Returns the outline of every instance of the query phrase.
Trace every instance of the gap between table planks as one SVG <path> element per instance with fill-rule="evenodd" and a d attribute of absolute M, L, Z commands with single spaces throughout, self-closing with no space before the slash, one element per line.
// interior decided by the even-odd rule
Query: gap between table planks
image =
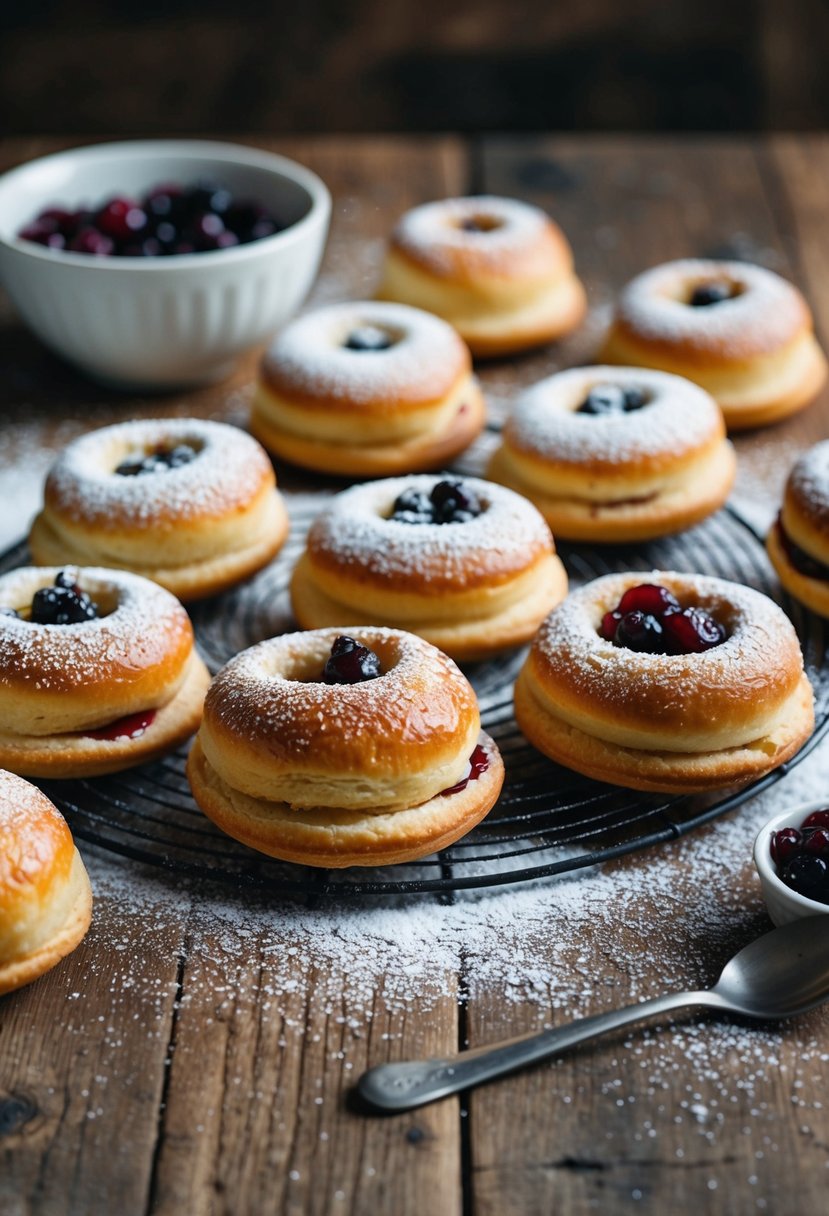
<path fill-rule="evenodd" d="M 666 1125 L 658 1150 L 632 1137 L 629 1110 L 617 1108 L 607 1091 L 617 1079 L 658 1120 L 658 1098 L 647 1096 L 640 1064 L 611 1041 L 480 1091 L 460 1110 L 457 1100 L 388 1121 L 365 1120 L 339 1107 L 347 1083 L 366 1062 L 455 1051 L 460 1036 L 474 1046 L 538 1026 L 537 1007 L 506 1004 L 495 994 L 470 1000 L 459 1017 L 456 998 L 469 976 L 446 974 L 443 994 L 427 1015 L 377 1008 L 363 1038 L 349 1042 L 349 1073 L 335 1059 L 348 1030 L 287 994 L 273 1023 L 262 1011 L 268 969 L 260 959 L 215 951 L 208 961 L 188 952 L 188 916 L 209 894 L 196 891 L 182 901 L 181 917 L 161 930 L 154 918 L 126 914 L 112 901 L 99 904 L 93 931 L 82 950 L 35 986 L 7 999 L 0 1010 L 0 1210 L 18 1213 L 262 1213 L 471 1213 L 624 1211 L 655 1212 L 671 1201 L 678 1211 L 722 1212 L 754 1212 L 759 1194 L 780 1211 L 795 1192 L 801 1216 L 825 1210 L 823 1174 L 800 1167 L 798 1116 L 782 1086 L 769 1088 L 768 1103 L 781 1153 L 750 1163 L 742 1109 L 719 1135 L 715 1160 L 703 1138 L 681 1168 L 673 1151 L 688 1132 Z M 824 341 L 829 333 L 829 289 L 822 240 L 829 148 L 825 140 L 484 139 L 467 146 L 455 139 L 331 139 L 275 144 L 320 172 L 335 192 L 334 228 L 316 300 L 366 294 L 371 288 L 371 258 L 395 215 L 416 201 L 471 189 L 513 194 L 548 205 L 570 236 L 594 306 L 594 323 L 560 347 L 482 371 L 497 414 L 506 408 L 514 388 L 565 365 L 588 360 L 614 290 L 639 269 L 669 257 L 744 249 L 789 274 L 809 292 Z M 63 410 L 76 417 L 77 431 L 122 417 L 171 412 L 222 415 L 249 381 L 254 360 L 241 367 L 232 384 L 171 399 L 113 399 L 64 368 L 11 324 L 0 331 L 0 356 L 9 372 L 0 388 L 0 423 L 11 444 L 0 458 L 5 466 L 15 458 L 13 423 L 22 400 L 41 422 L 47 447 L 67 440 Z M 819 406 L 763 436 L 739 438 L 743 492 L 776 495 L 794 454 L 826 432 L 826 398 Z M 582 946 L 614 985 L 598 987 L 586 1013 L 626 999 L 626 973 L 589 934 Z M 112 943 L 155 979 L 159 997 L 146 1008 L 133 1008 Z M 677 982 L 712 979 L 722 958 L 712 956 L 710 976 L 682 972 L 683 922 L 673 920 L 664 932 L 665 955 L 678 956 Z M 672 1059 L 684 1079 L 689 1064 L 666 1034 L 648 1042 Z M 785 1051 L 794 1059 L 817 1014 L 787 1034 Z M 4 146 L 6 164 L 46 149 L 42 142 Z M 677 844 L 676 855 L 678 889 L 697 898 Z M 304 1034 L 279 1047 L 282 1024 L 307 1023 Z M 323 1095 L 331 1133 L 321 1141 L 315 1097 Z M 814 1150 L 829 1140 L 829 1127 L 813 1114 Z M 747 873 L 741 874 L 747 900 L 757 901 Z M 620 941 L 630 950 L 637 942 L 620 928 Z M 750 1171 L 760 1176 L 760 1186 L 745 1185 Z"/>

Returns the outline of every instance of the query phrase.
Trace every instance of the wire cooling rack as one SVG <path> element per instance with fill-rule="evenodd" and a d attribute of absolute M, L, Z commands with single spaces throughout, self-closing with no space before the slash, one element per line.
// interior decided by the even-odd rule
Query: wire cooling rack
<path fill-rule="evenodd" d="M 546 760 L 525 741 L 514 720 L 511 689 L 526 653 L 525 649 L 466 669 L 479 697 L 484 728 L 498 741 L 508 774 L 500 801 L 484 822 L 450 848 L 430 858 L 383 869 L 322 870 L 279 862 L 254 852 L 222 834 L 197 810 L 185 776 L 186 747 L 159 761 L 106 778 L 42 784 L 66 816 L 76 837 L 127 857 L 190 876 L 263 889 L 280 896 L 311 899 L 327 896 L 365 897 L 433 892 L 442 893 L 524 882 L 581 868 L 680 837 L 779 780 L 817 744 L 829 728 L 829 675 L 825 663 L 827 625 L 792 601 L 786 603 L 804 648 L 807 671 L 815 690 L 817 729 L 809 742 L 791 762 L 752 785 L 726 797 L 646 795 L 582 778 Z M 741 582 L 774 596 L 775 586 L 760 538 L 736 512 L 727 508 L 690 532 L 646 545 L 594 548 L 559 546 L 573 586 L 610 572 L 663 568 L 711 574 Z M 209 666 L 215 671 L 235 653 L 265 638 L 293 628 L 287 591 L 291 568 L 304 547 L 305 533 L 320 505 L 320 498 L 308 495 L 292 511 L 292 534 L 277 560 L 248 583 L 195 607 L 192 613 L 198 644 Z M 21 543 L 0 558 L 0 573 L 27 561 L 27 550 Z"/>

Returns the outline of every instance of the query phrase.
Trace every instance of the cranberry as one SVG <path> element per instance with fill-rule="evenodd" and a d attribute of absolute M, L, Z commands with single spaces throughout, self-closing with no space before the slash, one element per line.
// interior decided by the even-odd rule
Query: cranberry
<path fill-rule="evenodd" d="M 392 339 L 390 333 L 378 326 L 368 324 L 358 326 L 348 336 L 344 344 L 345 348 L 353 351 L 366 352 L 374 352 L 388 350 L 392 345 Z"/>
<path fill-rule="evenodd" d="M 614 640 L 616 645 L 642 653 L 663 653 L 663 626 L 655 616 L 638 611 L 632 611 L 623 615 L 617 627 Z"/>
<path fill-rule="evenodd" d="M 622 618 L 621 612 L 617 611 L 608 612 L 603 615 L 600 631 L 601 636 L 608 642 L 613 642 L 615 638 L 617 627 Z"/>
<path fill-rule="evenodd" d="M 98 230 L 117 241 L 130 241 L 147 229 L 147 214 L 135 200 L 121 197 L 110 200 L 96 215 L 95 224 Z"/>
<path fill-rule="evenodd" d="M 680 604 L 674 595 L 666 588 L 660 585 L 652 584 L 642 584 L 631 588 L 626 591 L 619 602 L 618 611 L 622 614 L 632 611 L 638 611 L 658 616 L 663 615 L 668 612 L 680 612 Z"/>
<path fill-rule="evenodd" d="M 332 646 L 331 655 L 325 665 L 322 676 L 323 682 L 330 685 L 341 684 L 351 685 L 379 677 L 382 673 L 378 656 L 372 651 L 353 638 L 341 634 L 335 640 Z"/>
<path fill-rule="evenodd" d="M 772 860 L 778 867 L 782 867 L 790 858 L 800 851 L 803 841 L 802 833 L 797 828 L 789 827 L 772 833 L 770 848 Z"/>
<path fill-rule="evenodd" d="M 54 586 L 43 588 L 36 592 L 32 602 L 30 619 L 34 624 L 63 625 L 80 623 L 97 618 L 99 614 L 98 607 L 77 584 L 73 576 L 63 570 L 57 575 Z"/>
<path fill-rule="evenodd" d="M 60 207 L 52 207 L 42 210 L 36 219 L 40 222 L 49 222 L 53 224 L 56 231 L 62 232 L 66 235 L 73 231 L 78 222 L 78 214 Z"/>
<path fill-rule="evenodd" d="M 81 228 L 70 242 L 69 249 L 73 252 L 88 254 L 95 256 L 109 256 L 115 252 L 115 242 L 107 235 L 90 226 Z"/>
<path fill-rule="evenodd" d="M 705 307 L 725 301 L 732 297 L 732 291 L 730 286 L 723 282 L 712 281 L 700 284 L 694 289 L 689 302 L 692 307 Z"/>
<path fill-rule="evenodd" d="M 50 244 L 50 238 L 57 234 L 55 225 L 50 222 L 42 220 L 39 218 L 21 229 L 18 233 L 18 238 L 46 246 Z"/>
<path fill-rule="evenodd" d="M 800 853 L 787 862 L 780 873 L 781 880 L 798 894 L 823 902 L 829 902 L 829 862 L 823 857 L 808 853 Z"/>
<path fill-rule="evenodd" d="M 723 626 L 704 610 L 697 607 L 690 607 L 679 613 L 667 614 L 663 622 L 669 653 L 676 654 L 700 653 L 719 645 L 726 639 L 726 632 Z"/>
<path fill-rule="evenodd" d="M 806 818 L 801 825 L 803 829 L 812 828 L 829 828 L 829 810 L 824 809 L 811 812 Z"/>

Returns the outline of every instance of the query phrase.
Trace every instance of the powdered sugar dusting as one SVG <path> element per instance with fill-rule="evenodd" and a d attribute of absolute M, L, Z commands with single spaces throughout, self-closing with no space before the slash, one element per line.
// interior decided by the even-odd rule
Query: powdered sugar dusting
<path fill-rule="evenodd" d="M 436 593 L 442 589 L 457 590 L 480 580 L 482 567 L 490 564 L 503 576 L 526 568 L 542 553 L 551 551 L 552 545 L 549 529 L 538 511 L 523 497 L 505 488 L 474 477 L 462 480 L 484 506 L 482 513 L 470 521 L 455 524 L 405 523 L 389 518 L 396 498 L 406 489 L 416 489 L 428 494 L 441 479 L 440 475 L 421 475 L 388 479 L 351 488 L 336 496 L 317 518 L 309 533 L 309 548 L 314 555 L 327 559 L 353 574 L 367 573 L 391 585 L 414 577 L 429 584 Z"/>
<path fill-rule="evenodd" d="M 675 453 L 679 457 L 707 445 L 723 428 L 719 409 L 708 393 L 679 376 L 636 368 L 597 366 L 569 370 L 544 379 L 523 393 L 505 427 L 505 442 L 521 450 L 563 463 L 606 463 L 618 469 L 619 463 Z M 650 399 L 644 407 L 625 413 L 597 415 L 576 412 L 592 389 L 603 384 L 642 389 Z"/>
<path fill-rule="evenodd" d="M 221 423 L 192 419 L 159 419 L 121 423 L 93 431 L 70 444 L 58 458 L 47 479 L 45 499 L 54 512 L 76 521 L 86 521 L 98 528 L 139 528 L 174 527 L 177 521 L 224 515 L 230 510 L 248 503 L 260 490 L 264 479 L 273 477 L 268 459 L 258 442 L 238 428 Z M 182 466 L 134 476 L 119 475 L 113 470 L 129 456 L 187 443 L 197 450 L 197 457 Z"/>
<path fill-rule="evenodd" d="M 517 200 L 484 195 L 475 197 L 453 198 L 424 204 L 409 211 L 398 221 L 391 240 L 422 264 L 439 274 L 451 272 L 458 254 L 465 254 L 474 259 L 476 265 L 494 272 L 503 271 L 517 256 L 523 257 L 550 227 L 551 220 L 541 209 Z M 485 222 L 482 230 L 466 228 L 464 224 L 480 218 Z"/>
<path fill-rule="evenodd" d="M 310 312 L 289 324 L 274 339 L 263 360 L 263 377 L 278 391 L 288 396 L 297 393 L 313 401 L 331 399 L 356 406 L 385 401 L 391 409 L 395 401 L 430 403 L 447 394 L 471 365 L 467 348 L 450 325 L 431 314 L 409 306 L 376 301 L 332 305 Z M 344 344 L 351 332 L 367 325 L 387 330 L 394 342 L 388 349 L 357 352 Z"/>
<path fill-rule="evenodd" d="M 22 830 L 28 822 L 45 820 L 50 822 L 56 829 L 66 829 L 64 818 L 54 805 L 38 789 L 22 778 L 8 771 L 0 769 L 0 833 L 11 831 L 19 824 Z"/>
<path fill-rule="evenodd" d="M 808 320 L 808 310 L 802 297 L 795 287 L 770 270 L 744 262 L 686 259 L 660 265 L 634 278 L 620 295 L 617 316 L 622 327 L 644 339 L 683 348 L 689 351 L 740 359 L 776 351 L 792 340 Z M 711 306 L 692 307 L 687 302 L 695 285 L 724 279 L 739 288 L 739 294 Z"/>

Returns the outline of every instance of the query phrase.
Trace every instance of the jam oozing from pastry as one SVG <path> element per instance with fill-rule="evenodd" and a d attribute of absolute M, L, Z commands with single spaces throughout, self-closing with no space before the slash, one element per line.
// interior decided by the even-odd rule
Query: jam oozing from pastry
<path fill-rule="evenodd" d="M 33 597 L 29 619 L 32 623 L 54 625 L 69 625 L 96 619 L 100 616 L 98 605 L 80 587 L 71 573 L 67 571 L 62 571 L 57 574 L 54 586 L 39 589 Z"/>
<path fill-rule="evenodd" d="M 139 197 L 112 196 L 95 208 L 74 210 L 63 207 L 48 207 L 16 234 L 21 238 L 50 248 L 95 256 L 145 257 L 208 252 L 258 240 L 282 230 L 286 226 L 259 203 L 245 199 L 235 199 L 224 186 L 206 179 L 191 186 L 167 183 L 158 185 Z"/>
<path fill-rule="evenodd" d="M 391 334 L 381 327 L 367 324 L 359 326 L 350 332 L 344 344 L 345 349 L 360 352 L 382 352 L 394 346 L 394 340 Z"/>
<path fill-rule="evenodd" d="M 829 581 L 829 567 L 816 559 L 795 544 L 784 528 L 779 515 L 776 524 L 780 542 L 788 560 L 795 570 L 806 577 L 825 581 Z"/>
<path fill-rule="evenodd" d="M 622 597 L 616 609 L 604 614 L 599 631 L 603 639 L 619 647 L 642 653 L 677 655 L 700 653 L 719 645 L 726 640 L 726 628 L 701 607 L 691 606 L 683 609 L 676 598 L 667 588 L 656 584 L 643 584 L 629 589 Z"/>
<path fill-rule="evenodd" d="M 383 674 L 378 656 L 371 650 L 353 638 L 346 635 L 340 635 L 335 640 L 332 646 L 331 654 L 326 663 L 322 675 L 322 682 L 331 685 L 352 685 L 376 678 Z"/>
<path fill-rule="evenodd" d="M 720 303 L 733 298 L 734 292 L 731 285 L 726 282 L 713 280 L 712 281 L 698 284 L 693 290 L 688 303 L 693 307 L 706 307 Z"/>
<path fill-rule="evenodd" d="M 468 763 L 466 772 L 456 784 L 441 792 L 441 796 L 449 796 L 460 792 L 468 786 L 470 782 L 480 777 L 489 767 L 488 755 L 480 744 L 475 747 Z"/>
<path fill-rule="evenodd" d="M 86 736 L 97 740 L 112 741 L 123 738 L 134 739 L 141 737 L 152 724 L 156 716 L 156 710 L 152 709 L 123 717 L 103 727 L 83 732 Z"/>
<path fill-rule="evenodd" d="M 829 904 L 829 810 L 818 810 L 807 816 L 800 827 L 787 827 L 772 833 L 770 845 L 771 858 L 776 867 L 778 876 L 786 885 L 799 894 L 825 904 Z"/>
<path fill-rule="evenodd" d="M 593 386 L 585 400 L 575 412 L 595 416 L 621 414 L 636 411 L 648 404 L 649 398 L 643 390 L 635 386 L 624 387 L 612 384 L 604 384 Z"/>
<path fill-rule="evenodd" d="M 409 524 L 444 524 L 469 522 L 482 513 L 483 506 L 471 487 L 460 481 L 445 480 L 436 483 L 428 494 L 423 490 L 413 487 L 402 492 L 394 502 L 390 519 L 394 521 Z"/>
<path fill-rule="evenodd" d="M 138 452 L 122 461 L 113 472 L 120 476 L 136 476 L 175 469 L 191 462 L 198 454 L 197 450 L 187 444 L 180 444 L 170 448 L 159 448 L 148 453 Z"/>

